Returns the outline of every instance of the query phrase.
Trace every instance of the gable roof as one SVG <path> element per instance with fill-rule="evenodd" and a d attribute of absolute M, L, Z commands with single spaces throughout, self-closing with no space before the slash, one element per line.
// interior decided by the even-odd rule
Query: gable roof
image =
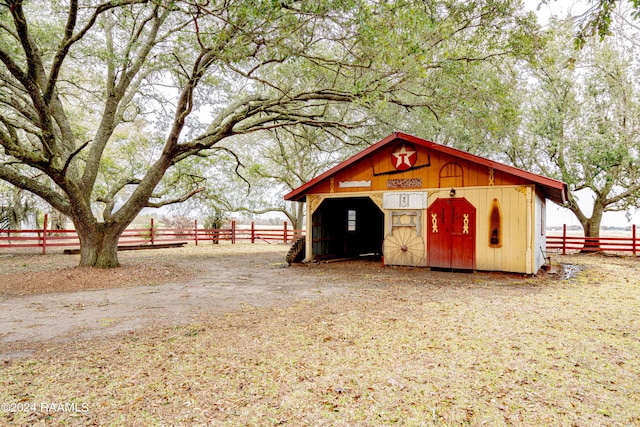
<path fill-rule="evenodd" d="M 396 132 L 332 168 L 297 188 L 284 196 L 284 200 L 299 201 L 306 197 L 306 192 L 318 183 L 355 163 L 388 144 L 401 140 L 433 150 L 447 154 L 501 171 L 524 179 L 532 182 L 539 186 L 547 198 L 561 205 L 568 201 L 568 189 L 566 183 L 527 171 L 479 156 L 457 149 L 436 143 L 408 134 Z"/>

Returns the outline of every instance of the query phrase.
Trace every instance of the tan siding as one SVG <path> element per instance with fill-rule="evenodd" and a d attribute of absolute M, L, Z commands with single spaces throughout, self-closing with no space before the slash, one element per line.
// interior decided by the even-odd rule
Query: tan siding
<path fill-rule="evenodd" d="M 474 189 L 464 189 L 456 194 L 467 198 L 476 208 L 477 233 L 476 246 L 476 266 L 478 270 L 494 270 L 520 272 L 525 272 L 526 266 L 526 196 L 515 187 L 485 187 Z M 492 199 L 496 197 L 499 201 L 502 214 L 503 239 L 501 248 L 489 248 L 489 216 Z"/>
<path fill-rule="evenodd" d="M 509 215 L 504 228 L 508 230 L 508 235 L 504 237 L 507 244 L 504 248 L 509 255 L 505 257 L 505 262 L 503 264 L 505 271 L 525 271 L 526 265 L 527 228 L 526 223 L 527 216 L 526 195 L 514 188 L 504 188 L 503 197 L 509 202 Z"/>
<path fill-rule="evenodd" d="M 488 243 L 489 227 L 489 211 L 493 197 L 489 197 L 489 193 L 495 193 L 495 190 L 485 188 L 471 193 L 475 196 L 470 202 L 475 205 L 477 210 L 476 214 L 477 220 L 477 231 L 478 235 L 476 243 L 476 265 L 479 270 L 487 270 L 488 267 L 496 264 L 496 249 L 489 247 Z"/>

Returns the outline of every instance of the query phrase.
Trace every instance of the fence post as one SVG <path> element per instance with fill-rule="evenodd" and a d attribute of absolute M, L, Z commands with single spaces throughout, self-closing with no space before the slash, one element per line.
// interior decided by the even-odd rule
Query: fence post
<path fill-rule="evenodd" d="M 567 225 L 565 224 L 563 224 L 563 228 L 562 245 L 562 254 L 565 255 L 566 255 L 566 245 L 567 229 Z"/>
<path fill-rule="evenodd" d="M 154 243 L 154 220 L 153 216 L 150 220 L 150 239 L 152 246 Z"/>
<path fill-rule="evenodd" d="M 234 219 L 231 224 L 232 229 L 231 230 L 231 240 L 232 244 L 235 244 L 236 242 L 236 222 Z"/>
<path fill-rule="evenodd" d="M 252 244 L 255 243 L 255 225 L 253 221 L 251 223 L 251 242 Z"/>
<path fill-rule="evenodd" d="M 194 221 L 195 245 L 198 246 L 198 223 L 196 218 Z"/>
<path fill-rule="evenodd" d="M 632 240 L 633 256 L 636 256 L 637 252 L 637 243 L 636 236 L 637 238 L 636 230 L 636 226 L 637 225 L 633 224 L 632 229 Z"/>
<path fill-rule="evenodd" d="M 288 243 L 288 222 L 286 221 L 284 221 L 284 242 L 285 244 Z"/>
<path fill-rule="evenodd" d="M 44 214 L 43 227 L 42 247 L 42 255 L 46 255 L 46 237 L 48 221 L 48 214 Z"/>

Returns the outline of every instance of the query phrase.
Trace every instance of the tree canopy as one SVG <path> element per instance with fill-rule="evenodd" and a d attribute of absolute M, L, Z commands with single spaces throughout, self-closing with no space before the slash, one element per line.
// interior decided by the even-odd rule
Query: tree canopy
<path fill-rule="evenodd" d="M 581 223 L 587 236 L 598 237 L 603 212 L 626 211 L 640 202 L 640 140 L 640 89 L 637 79 L 637 60 L 633 49 L 625 48 L 621 40 L 592 38 L 577 51 L 572 40 L 574 26 L 571 20 L 553 22 L 548 32 L 545 48 L 531 65 L 520 97 L 525 100 L 522 113 L 523 121 L 521 139 L 512 144 L 510 154 L 514 164 L 568 182 L 570 191 L 570 202 L 567 206 Z M 577 202 L 576 193 L 587 189 L 593 197 L 593 211 L 589 215 Z"/>
<path fill-rule="evenodd" d="M 588 39 L 596 36 L 602 39 L 611 35 L 616 8 L 625 4 L 632 8 L 631 16 L 634 20 L 640 17 L 640 0 L 628 0 L 624 1 L 616 0 L 591 0 L 589 9 L 581 16 L 578 19 L 579 29 L 576 35 L 576 41 L 578 47 L 582 46 Z M 544 0 L 548 3 L 550 0 Z"/>
<path fill-rule="evenodd" d="M 430 2 L 412 1 L 325 0 L 316 2 L 258 0 L 253 2 L 226 0 L 204 2 L 148 0 L 42 2 L 7 0 L 0 2 L 0 179 L 36 194 L 73 221 L 81 241 L 81 265 L 118 266 L 116 246 L 119 235 L 145 206 L 160 206 L 182 201 L 202 190 L 202 177 L 177 170 L 184 160 L 228 152 L 222 141 L 246 134 L 292 126 L 346 130 L 358 128 L 368 120 L 364 110 L 383 104 L 436 110 L 440 97 L 431 82 L 444 73 L 463 72 L 465 67 L 518 49 L 527 32 L 527 17 L 520 14 L 517 1 Z"/>

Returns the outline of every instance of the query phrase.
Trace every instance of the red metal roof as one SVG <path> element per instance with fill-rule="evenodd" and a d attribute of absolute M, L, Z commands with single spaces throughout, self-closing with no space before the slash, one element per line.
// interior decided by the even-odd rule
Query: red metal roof
<path fill-rule="evenodd" d="M 479 164 L 522 178 L 538 185 L 547 198 L 561 205 L 568 201 L 568 189 L 566 183 L 511 166 L 444 145 L 439 144 L 408 134 L 397 132 L 372 145 L 364 150 L 297 188 L 284 196 L 284 200 L 298 201 L 302 200 L 314 185 L 348 167 L 354 163 L 386 145 L 401 140 L 408 142 Z"/>

